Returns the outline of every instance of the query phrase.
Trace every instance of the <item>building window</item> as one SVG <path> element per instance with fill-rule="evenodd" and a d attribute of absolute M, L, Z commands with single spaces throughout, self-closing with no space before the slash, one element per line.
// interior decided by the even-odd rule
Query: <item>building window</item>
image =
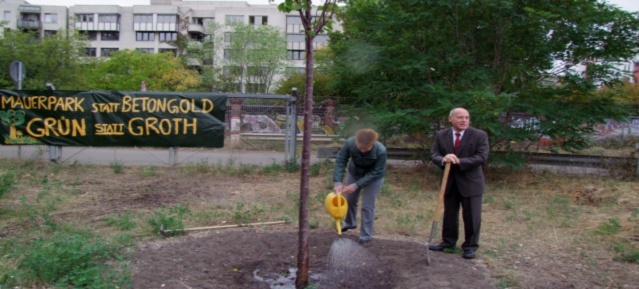
<path fill-rule="evenodd" d="M 142 53 L 146 53 L 153 54 L 154 52 L 154 48 L 136 48 L 136 51 L 138 51 Z"/>
<path fill-rule="evenodd" d="M 55 30 L 44 30 L 44 36 L 47 37 L 51 37 L 57 34 L 57 31 Z"/>
<path fill-rule="evenodd" d="M 77 21 L 80 22 L 87 22 L 92 23 L 94 15 L 92 14 L 76 14 Z"/>
<path fill-rule="evenodd" d="M 98 23 L 118 23 L 118 15 L 116 14 L 102 14 L 98 15 Z"/>
<path fill-rule="evenodd" d="M 258 76 L 265 75 L 267 72 L 268 71 L 266 67 L 249 66 L 248 68 L 247 66 L 247 75 L 250 76 Z"/>
<path fill-rule="evenodd" d="M 223 69 L 223 75 L 228 76 L 238 76 L 242 74 L 242 68 L 239 66 L 224 66 Z"/>
<path fill-rule="evenodd" d="M 296 34 L 303 33 L 303 28 L 304 30 L 302 23 L 301 18 L 302 17 L 298 16 L 287 15 L 286 22 L 286 33 L 288 34 L 292 33 Z"/>
<path fill-rule="evenodd" d="M 163 14 L 158 14 L 157 19 L 157 23 L 160 24 L 173 24 L 177 23 L 177 15 Z"/>
<path fill-rule="evenodd" d="M 152 24 L 153 22 L 153 15 L 151 14 L 135 14 L 134 17 L 134 23 L 141 23 Z"/>
<path fill-rule="evenodd" d="M 119 39 L 119 32 L 111 32 L 109 32 L 105 31 L 101 32 L 101 40 L 104 41 L 118 41 Z"/>
<path fill-rule="evenodd" d="M 4 16 L 3 20 L 7 21 L 11 21 L 12 16 L 11 15 L 11 11 L 4 11 Z"/>
<path fill-rule="evenodd" d="M 97 49 L 95 48 L 84 48 L 84 55 L 90 57 L 96 57 L 97 55 Z"/>
<path fill-rule="evenodd" d="M 264 93 L 265 91 L 265 84 L 259 83 L 247 83 L 246 88 L 246 92 L 249 93 Z"/>
<path fill-rule="evenodd" d="M 80 35 L 84 36 L 88 40 L 96 41 L 97 39 L 97 31 L 79 31 Z"/>
<path fill-rule="evenodd" d="M 237 50 L 233 49 L 224 49 L 224 59 L 231 59 L 231 58 L 236 56 L 238 52 Z"/>
<path fill-rule="evenodd" d="M 155 33 L 153 32 L 136 32 L 136 41 L 154 41 L 155 39 L 154 40 Z"/>
<path fill-rule="evenodd" d="M 159 37 L 159 41 L 161 42 L 176 41 L 177 39 L 177 32 L 160 32 L 158 33 Z"/>
<path fill-rule="evenodd" d="M 242 15 L 226 15 L 225 18 L 225 24 L 229 25 L 237 23 L 244 23 L 244 16 Z"/>
<path fill-rule="evenodd" d="M 303 50 L 288 50 L 287 60 L 303 60 L 305 56 L 305 51 Z"/>
<path fill-rule="evenodd" d="M 49 13 L 45 13 L 44 22 L 47 23 L 57 23 L 58 21 L 58 19 L 57 14 Z"/>
<path fill-rule="evenodd" d="M 295 74 L 305 74 L 305 68 L 303 67 L 286 67 L 285 70 L 285 75 L 287 76 L 291 76 Z"/>
<path fill-rule="evenodd" d="M 108 57 L 110 54 L 118 51 L 118 48 L 101 48 L 101 54 L 100 52 L 101 57 Z"/>
<path fill-rule="evenodd" d="M 232 33 L 230 32 L 225 32 L 224 35 L 224 42 L 227 43 L 231 43 L 232 35 Z"/>
<path fill-rule="evenodd" d="M 252 25 L 257 26 L 264 25 L 268 25 L 268 20 L 267 16 L 249 16 L 249 23 Z"/>

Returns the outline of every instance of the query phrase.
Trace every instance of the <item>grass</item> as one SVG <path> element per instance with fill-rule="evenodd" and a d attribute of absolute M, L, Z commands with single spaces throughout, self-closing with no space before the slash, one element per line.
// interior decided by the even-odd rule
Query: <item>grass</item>
<path fill-rule="evenodd" d="M 10 233 L 0 238 L 0 288 L 85 288 L 88 283 L 93 288 L 127 288 L 131 271 L 126 265 L 128 248 L 139 242 L 163 238 L 160 230 L 167 229 L 175 235 L 184 233 L 183 228 L 227 224 L 242 224 L 278 220 L 297 222 L 299 211 L 299 168 L 275 163 L 260 167 L 237 163 L 232 159 L 225 163 L 200 162 L 176 167 L 125 167 L 117 162 L 105 167 L 77 164 L 53 164 L 30 161 L 0 160 L 0 229 Z M 484 196 L 483 221 L 480 254 L 491 267 L 500 288 L 511 288 L 526 284 L 528 276 L 535 276 L 535 267 L 521 264 L 522 260 L 533 260 L 539 264 L 552 263 L 567 267 L 576 262 L 595 268 L 611 260 L 626 270 L 636 269 L 639 259 L 639 191 L 636 180 L 567 176 L 544 172 L 495 168 L 487 173 L 487 190 Z M 440 182 L 438 169 L 428 166 L 415 169 L 390 168 L 378 198 L 375 228 L 377 237 L 392 236 L 423 243 L 429 236 Z M 323 162 L 310 166 L 309 227 L 313 230 L 335 230 L 334 220 L 324 211 L 324 198 L 332 189 L 332 162 Z"/>

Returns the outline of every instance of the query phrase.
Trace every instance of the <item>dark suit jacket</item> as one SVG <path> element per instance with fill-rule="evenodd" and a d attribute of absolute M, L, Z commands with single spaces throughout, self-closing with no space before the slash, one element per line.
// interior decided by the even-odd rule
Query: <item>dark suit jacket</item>
<path fill-rule="evenodd" d="M 452 164 L 448 180 L 447 187 L 448 189 L 451 182 L 455 182 L 459 191 L 462 196 L 467 197 L 480 196 L 484 191 L 484 177 L 482 165 L 486 163 L 489 153 L 489 144 L 487 134 L 481 130 L 470 127 L 464 131 L 456 156 L 461 160 L 459 165 Z M 445 155 L 454 153 L 453 132 L 452 128 L 442 129 L 437 134 L 431 150 L 431 159 L 434 164 L 443 168 L 442 161 Z"/>

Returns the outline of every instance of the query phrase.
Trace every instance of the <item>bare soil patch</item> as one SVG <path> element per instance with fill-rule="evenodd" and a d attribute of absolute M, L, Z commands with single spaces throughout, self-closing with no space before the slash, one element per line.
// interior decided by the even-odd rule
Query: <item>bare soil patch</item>
<path fill-rule="evenodd" d="M 245 229 L 202 233 L 141 245 L 134 256 L 135 273 L 133 278 L 135 282 L 135 288 L 281 288 L 283 282 L 277 283 L 270 282 L 290 275 L 290 270 L 297 267 L 297 249 L 298 237 L 297 233 L 284 231 L 276 232 L 259 229 Z M 319 230 L 311 232 L 309 237 L 310 247 L 310 266 L 311 284 L 320 288 L 495 288 L 496 280 L 492 278 L 484 259 L 465 260 L 458 254 L 451 254 L 438 252 L 431 254 L 431 266 L 426 265 L 425 245 L 406 240 L 402 241 L 379 238 L 375 239 L 370 247 L 363 248 L 371 258 L 365 258 L 370 264 L 348 264 L 352 267 L 360 266 L 359 270 L 353 270 L 351 274 L 335 274 L 327 263 L 330 246 L 337 238 L 335 231 Z M 345 237 L 356 241 L 356 234 L 348 232 Z M 350 271 L 347 267 L 338 270 Z"/>

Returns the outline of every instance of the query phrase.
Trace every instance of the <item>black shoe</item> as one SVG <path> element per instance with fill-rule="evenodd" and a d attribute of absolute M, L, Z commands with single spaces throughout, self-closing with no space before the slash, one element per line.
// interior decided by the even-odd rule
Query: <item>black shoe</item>
<path fill-rule="evenodd" d="M 471 249 L 465 249 L 463 252 L 462 257 L 465 259 L 474 259 L 476 256 L 476 251 Z"/>
<path fill-rule="evenodd" d="M 360 239 L 356 242 L 360 245 L 365 247 L 370 246 L 371 240 L 369 240 L 371 239 L 367 240 Z"/>
<path fill-rule="evenodd" d="M 341 232 L 343 233 L 351 229 L 355 229 L 358 227 L 356 226 L 351 226 L 353 227 L 348 226 L 344 226 L 341 228 Z"/>
<path fill-rule="evenodd" d="M 448 244 L 442 243 L 441 243 L 437 245 L 429 245 L 429 247 L 428 249 L 432 251 L 443 251 L 446 249 L 452 249 L 455 247 Z"/>

